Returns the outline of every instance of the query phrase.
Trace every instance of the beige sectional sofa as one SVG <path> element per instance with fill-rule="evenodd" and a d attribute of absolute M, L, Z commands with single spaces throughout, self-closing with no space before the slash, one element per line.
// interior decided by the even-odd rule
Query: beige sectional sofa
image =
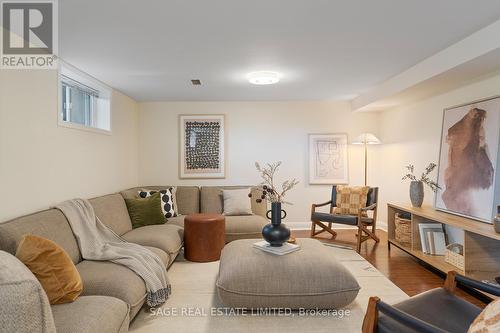
<path fill-rule="evenodd" d="M 204 186 L 200 187 L 190 186 L 181 186 L 177 188 L 177 194 L 178 209 L 181 215 L 176 217 L 168 218 L 170 223 L 183 227 L 185 215 L 197 213 L 223 213 L 223 207 L 222 190 L 247 188 L 251 186 Z M 268 222 L 265 217 L 267 210 L 267 206 L 265 202 L 259 203 L 252 199 L 252 211 L 254 215 L 230 216 L 225 216 L 226 228 L 226 243 L 237 239 L 260 238 L 262 229 Z M 132 198 L 137 196 L 138 191 L 142 189 L 157 190 L 170 187 L 168 186 L 145 186 L 130 189 L 120 192 L 124 198 Z M 252 190 L 253 199 L 261 195 L 254 187 Z M 133 240 L 125 238 L 133 243 Z"/>
<path fill-rule="evenodd" d="M 69 224 L 64 215 L 58 209 L 49 209 L 44 211 L 21 217 L 0 224 L 0 250 L 14 254 L 21 238 L 26 234 L 34 234 L 54 241 L 68 253 L 80 273 L 84 287 L 82 296 L 75 302 L 61 305 L 51 306 L 58 332 L 82 332 L 95 331 L 96 320 L 82 320 L 82 318 L 102 318 L 100 312 L 103 304 L 107 304 L 107 314 L 116 320 L 104 319 L 101 332 L 120 332 L 124 330 L 122 323 L 125 317 L 133 319 L 145 302 L 146 292 L 143 280 L 130 269 L 114 263 L 83 260 L 76 241 Z M 185 215 L 201 212 L 223 213 L 222 189 L 239 187 L 209 187 L 181 186 L 177 187 L 177 203 L 180 216 L 172 218 L 164 225 L 154 225 L 133 229 L 124 198 L 136 197 L 139 189 L 159 189 L 167 186 L 147 186 L 125 190 L 121 192 L 95 198 L 90 201 L 101 221 L 126 240 L 148 247 L 160 257 L 168 268 L 172 265 L 183 245 L 183 221 Z M 255 215 L 226 217 L 226 242 L 238 239 L 259 237 L 262 227 L 268 222 L 264 217 L 266 210 L 266 204 L 258 204 L 252 200 L 252 209 Z M 111 327 L 112 323 L 116 323 L 115 327 Z"/>

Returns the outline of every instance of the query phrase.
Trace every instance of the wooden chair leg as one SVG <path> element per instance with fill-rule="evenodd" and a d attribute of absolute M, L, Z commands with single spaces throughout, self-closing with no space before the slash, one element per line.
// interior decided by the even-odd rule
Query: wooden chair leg
<path fill-rule="evenodd" d="M 311 221 L 312 225 L 311 223 L 311 229 L 310 236 L 311 238 L 314 237 L 316 228 L 316 224 L 315 221 Z"/>
<path fill-rule="evenodd" d="M 372 231 L 368 230 L 366 226 L 362 225 L 358 225 L 358 231 L 356 236 L 357 238 L 357 252 L 360 253 L 361 247 L 362 242 L 363 242 L 369 239 L 370 238 L 372 239 L 377 243 L 381 242 L 378 236 L 377 237 L 374 231 Z M 363 234 L 363 233 L 367 235 L 363 235 Z"/>
<path fill-rule="evenodd" d="M 381 300 L 377 297 L 370 297 L 369 300 L 366 313 L 363 321 L 362 328 L 362 333 L 375 333 L 377 329 L 378 317 L 377 303 Z"/>
<path fill-rule="evenodd" d="M 358 225 L 357 242 L 356 250 L 359 254 L 361 249 L 361 244 L 363 241 L 363 234 L 362 227 L 361 229 Z"/>
<path fill-rule="evenodd" d="M 337 233 L 333 230 L 322 223 L 323 222 L 317 221 L 312 221 L 315 227 L 316 226 L 320 227 L 323 230 L 318 231 L 314 231 L 314 233 L 311 229 L 311 237 L 313 237 L 324 232 L 327 232 L 331 234 L 332 235 L 332 239 L 335 239 L 337 235 Z"/>
<path fill-rule="evenodd" d="M 374 231 L 371 231 L 366 228 L 366 226 L 365 226 L 358 227 L 364 231 L 369 238 L 372 238 L 376 243 L 380 242 L 380 240 L 378 236 L 376 235 Z"/>

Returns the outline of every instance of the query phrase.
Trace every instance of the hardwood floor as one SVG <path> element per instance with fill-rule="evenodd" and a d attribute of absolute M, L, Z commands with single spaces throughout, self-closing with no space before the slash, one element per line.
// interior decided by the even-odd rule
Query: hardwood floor
<path fill-rule="evenodd" d="M 377 230 L 377 235 L 381 238 L 378 244 L 371 240 L 366 241 L 362 245 L 360 254 L 401 289 L 411 297 L 420 293 L 443 285 L 444 280 L 440 275 L 429 268 L 420 264 L 417 260 L 403 251 L 395 247 L 391 247 L 389 252 L 387 242 L 387 232 L 381 230 Z M 337 229 L 338 235 L 334 242 L 326 233 L 317 236 L 316 238 L 327 242 L 355 247 L 355 236 L 356 230 L 352 229 Z M 481 307 L 486 306 L 483 302 L 461 290 L 458 290 L 458 295 L 475 304 Z M 291 235 L 298 238 L 305 238 L 310 236 L 310 230 L 294 230 Z"/>

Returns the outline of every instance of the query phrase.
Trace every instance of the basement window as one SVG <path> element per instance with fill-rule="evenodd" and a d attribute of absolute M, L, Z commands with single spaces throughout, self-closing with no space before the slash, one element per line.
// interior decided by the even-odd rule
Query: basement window
<path fill-rule="evenodd" d="M 59 125 L 72 128 L 96 131 L 111 134 L 111 89 L 94 78 L 67 64 L 61 64 L 59 76 L 59 83 L 60 103 L 59 112 Z"/>

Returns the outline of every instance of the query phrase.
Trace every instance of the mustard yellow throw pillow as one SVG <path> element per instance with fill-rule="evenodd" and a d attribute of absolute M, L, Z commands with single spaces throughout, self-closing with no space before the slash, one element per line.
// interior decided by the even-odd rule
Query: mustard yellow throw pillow
<path fill-rule="evenodd" d="M 359 209 L 366 207 L 367 201 L 367 197 L 369 190 L 369 186 L 363 186 L 351 187 L 339 185 L 336 188 L 337 195 L 336 200 L 336 208 L 334 212 L 337 214 L 348 215 L 356 215 L 359 213 Z"/>
<path fill-rule="evenodd" d="M 68 254 L 57 244 L 50 240 L 32 235 L 25 235 L 18 246 L 15 256 L 27 266 L 40 282 L 46 293 L 51 304 L 60 304 L 74 301 L 82 292 L 83 286 L 81 278 L 79 273 Z"/>

